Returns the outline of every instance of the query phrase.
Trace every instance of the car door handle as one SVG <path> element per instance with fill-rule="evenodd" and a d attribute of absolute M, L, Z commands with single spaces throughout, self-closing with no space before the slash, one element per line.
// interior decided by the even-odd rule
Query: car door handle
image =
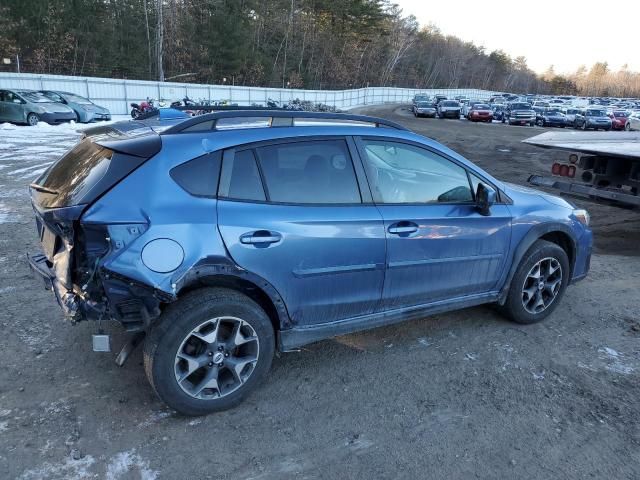
<path fill-rule="evenodd" d="M 419 227 L 416 223 L 406 221 L 402 221 L 391 225 L 388 229 L 388 232 L 392 234 L 399 234 L 397 235 L 405 234 L 409 234 L 417 232 Z"/>
<path fill-rule="evenodd" d="M 270 244 L 279 242 L 282 238 L 281 234 L 262 230 L 258 231 L 244 234 L 240 236 L 240 242 L 243 244 L 250 244 L 254 245 L 259 244 Z"/>

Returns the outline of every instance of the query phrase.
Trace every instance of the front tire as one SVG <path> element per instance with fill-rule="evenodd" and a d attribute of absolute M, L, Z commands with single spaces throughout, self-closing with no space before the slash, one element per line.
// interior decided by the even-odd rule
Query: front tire
<path fill-rule="evenodd" d="M 566 252 L 559 245 L 543 240 L 537 240 L 529 249 L 523 257 L 512 280 L 505 304 L 501 308 L 502 312 L 514 322 L 522 324 L 532 324 L 543 320 L 553 312 L 564 294 L 569 281 L 570 267 L 569 260 Z"/>
<path fill-rule="evenodd" d="M 190 292 L 178 301 L 167 308 L 146 339 L 144 347 L 144 366 L 149 382 L 157 394 L 168 406 L 185 415 L 201 415 L 231 408 L 239 404 L 262 380 L 270 368 L 275 349 L 275 335 L 270 319 L 261 307 L 251 299 L 236 291 L 222 288 L 204 288 Z"/>
<path fill-rule="evenodd" d="M 39 121 L 39 117 L 37 114 L 33 113 L 29 113 L 29 114 L 27 117 L 27 124 L 30 126 L 35 126 L 37 125 Z"/>

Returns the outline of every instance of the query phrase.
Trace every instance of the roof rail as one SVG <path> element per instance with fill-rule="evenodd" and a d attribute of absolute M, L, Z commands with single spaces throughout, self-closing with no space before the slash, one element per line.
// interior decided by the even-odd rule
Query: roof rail
<path fill-rule="evenodd" d="M 213 131 L 218 130 L 217 124 L 220 119 L 236 118 L 241 119 L 264 119 L 268 121 L 268 127 L 290 127 L 295 126 L 295 119 L 314 120 L 320 121 L 330 120 L 367 123 L 379 127 L 391 128 L 401 130 L 409 130 L 403 126 L 397 123 L 376 117 L 339 113 L 297 111 L 274 109 L 247 110 L 219 111 L 194 117 L 179 123 L 163 131 L 161 135 L 175 134 L 179 133 Z"/>

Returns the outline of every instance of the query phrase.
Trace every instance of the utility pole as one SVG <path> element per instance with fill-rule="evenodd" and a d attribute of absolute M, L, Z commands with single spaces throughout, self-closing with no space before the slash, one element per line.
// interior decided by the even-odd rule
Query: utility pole
<path fill-rule="evenodd" d="M 160 82 L 164 82 L 163 57 L 163 9 L 162 0 L 157 0 L 158 10 L 157 38 L 157 50 L 158 72 L 158 78 Z"/>
<path fill-rule="evenodd" d="M 17 73 L 20 73 L 20 61 L 19 56 L 17 53 L 16 57 Z"/>

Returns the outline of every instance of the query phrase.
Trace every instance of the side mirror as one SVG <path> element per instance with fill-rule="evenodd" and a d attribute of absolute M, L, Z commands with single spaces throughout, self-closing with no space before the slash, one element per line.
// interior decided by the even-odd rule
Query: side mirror
<path fill-rule="evenodd" d="M 494 205 L 496 198 L 496 192 L 493 190 L 488 188 L 480 182 L 477 187 L 476 196 L 476 206 L 479 213 L 484 216 L 488 216 L 491 215 L 490 209 L 492 205 Z"/>

